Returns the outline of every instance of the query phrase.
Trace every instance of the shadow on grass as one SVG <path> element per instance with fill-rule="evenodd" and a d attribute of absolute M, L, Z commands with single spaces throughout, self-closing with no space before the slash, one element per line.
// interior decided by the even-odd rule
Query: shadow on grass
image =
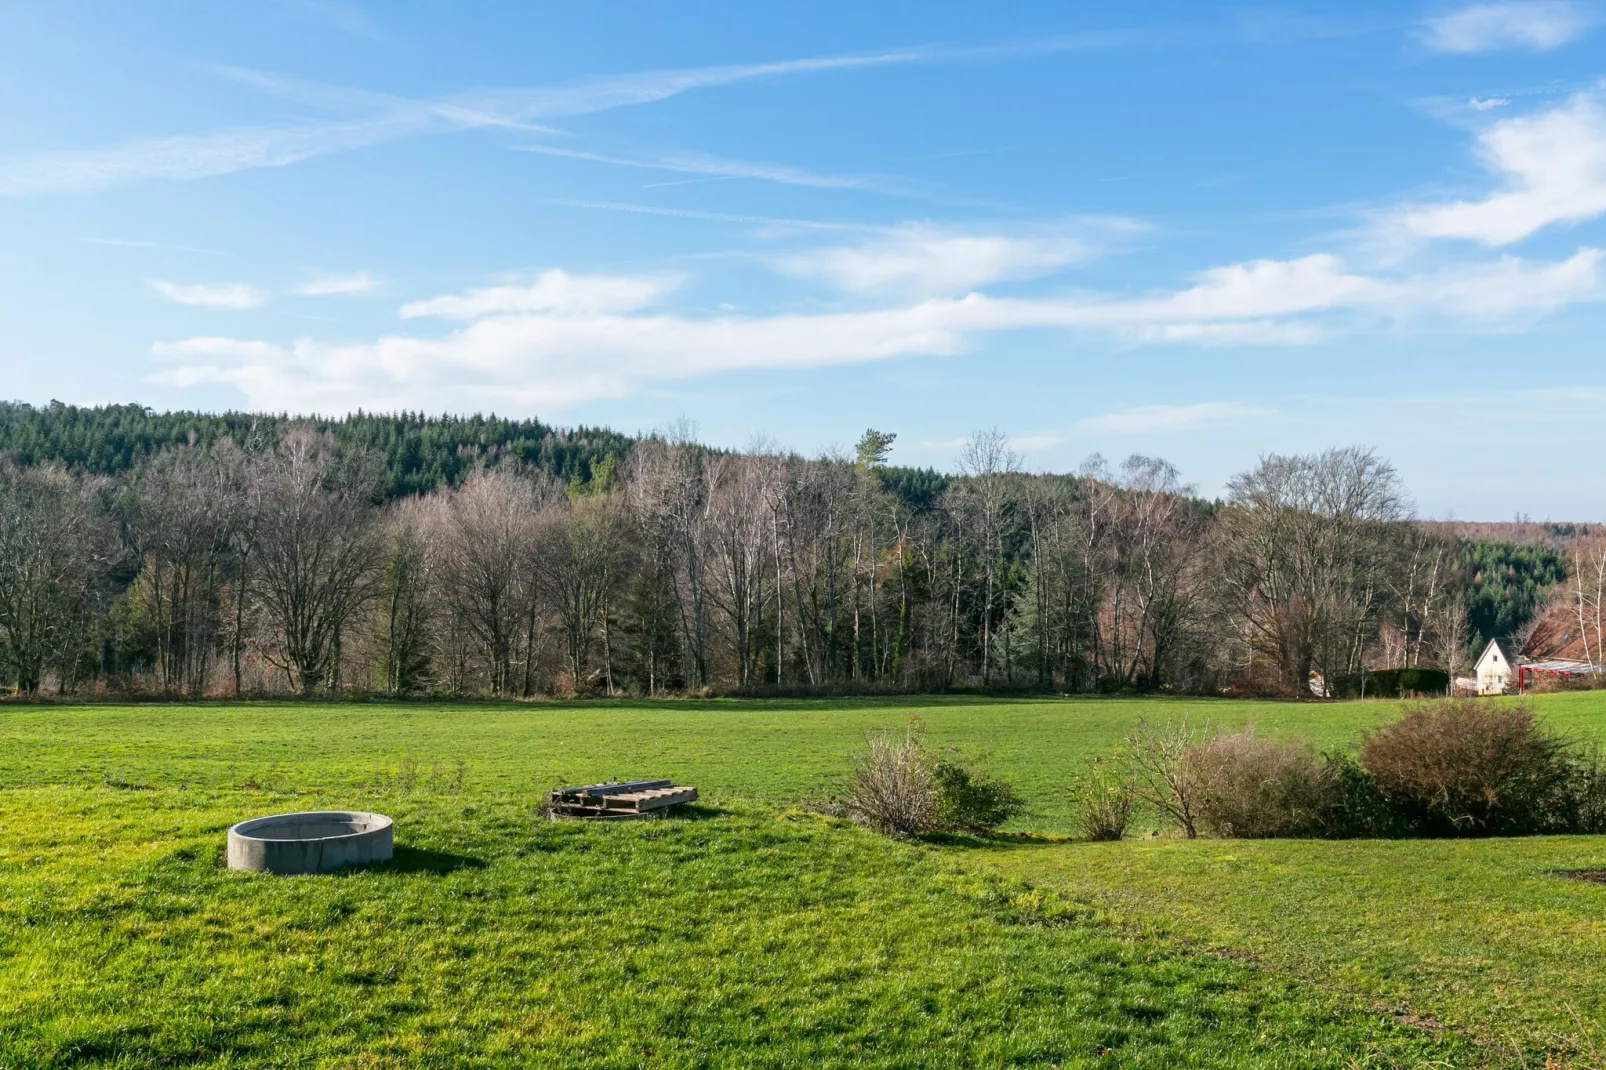
<path fill-rule="evenodd" d="M 729 811 L 719 807 L 700 803 L 685 803 L 672 808 L 663 819 L 673 821 L 698 822 L 716 819 L 727 815 Z"/>
<path fill-rule="evenodd" d="M 373 872 L 390 873 L 423 873 L 441 876 L 464 869 L 484 869 L 488 865 L 485 861 L 476 857 L 422 848 L 395 846 L 392 861 L 369 867 Z M 360 868 L 337 871 L 343 873 L 361 872 Z"/>
<path fill-rule="evenodd" d="M 1053 847 L 1087 842 L 1063 837 L 1052 837 L 1029 833 L 1007 832 L 976 833 L 955 831 L 942 831 L 928 834 L 920 838 L 923 842 L 943 848 L 980 851 L 1003 851 Z"/>

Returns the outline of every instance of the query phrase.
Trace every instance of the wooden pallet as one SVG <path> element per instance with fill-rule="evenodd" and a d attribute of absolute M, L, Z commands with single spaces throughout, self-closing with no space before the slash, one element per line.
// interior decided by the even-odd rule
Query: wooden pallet
<path fill-rule="evenodd" d="M 668 780 L 620 783 L 607 783 L 555 790 L 550 797 L 553 815 L 568 817 L 621 817 L 642 816 L 661 812 L 673 806 L 697 800 L 696 787 L 674 785 Z"/>

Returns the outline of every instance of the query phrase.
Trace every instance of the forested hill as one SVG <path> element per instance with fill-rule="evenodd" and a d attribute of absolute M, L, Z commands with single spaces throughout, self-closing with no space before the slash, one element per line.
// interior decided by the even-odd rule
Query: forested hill
<path fill-rule="evenodd" d="M 483 460 L 489 467 L 508 460 L 521 462 L 567 483 L 589 483 L 593 467 L 610 457 L 622 464 L 638 438 L 605 428 L 558 428 L 534 419 L 516 420 L 481 415 L 357 414 L 339 418 L 291 417 L 284 414 L 157 412 L 136 404 L 82 407 L 55 402 L 41 408 L 18 402 L 0 402 L 0 456 L 11 455 L 26 466 L 55 461 L 74 471 L 113 476 L 132 471 L 166 446 L 194 441 L 205 445 L 226 437 L 243 446 L 272 442 L 282 427 L 292 423 L 313 425 L 342 441 L 371 448 L 385 457 L 389 481 L 388 496 L 394 499 L 456 484 Z M 914 509 L 930 509 L 949 483 L 949 477 L 930 469 L 884 466 L 877 471 L 884 487 Z"/>
<path fill-rule="evenodd" d="M 536 420 L 511 420 L 490 416 L 427 416 L 419 412 L 387 415 L 357 414 L 340 418 L 293 418 L 280 414 L 170 412 L 161 413 L 133 404 L 89 408 L 55 403 L 45 407 L 0 401 L 0 454 L 12 454 L 25 465 L 56 461 L 71 469 L 102 475 L 117 475 L 131 470 L 168 445 L 195 441 L 204 445 L 228 437 L 242 445 L 273 441 L 283 424 L 309 423 L 345 442 L 369 447 L 386 458 L 390 497 L 402 497 L 444 484 L 454 485 L 482 459 L 493 465 L 505 460 L 521 461 L 564 481 L 589 481 L 592 465 L 611 455 L 622 461 L 635 439 L 605 428 L 558 429 Z"/>
<path fill-rule="evenodd" d="M 1491 638 L 1515 635 L 1544 607 L 1555 585 L 1566 579 L 1566 556 L 1556 546 L 1480 538 L 1456 541 L 1457 558 L 1467 610 L 1470 647 L 1478 652 Z"/>
<path fill-rule="evenodd" d="M 157 412 L 136 404 L 82 407 L 55 402 L 41 408 L 18 402 L 0 402 L 0 455 L 10 454 L 25 465 L 56 461 L 73 470 L 113 476 L 130 472 L 168 445 L 230 438 L 243 446 L 272 442 L 286 423 L 309 423 L 345 442 L 367 446 L 386 458 L 390 498 L 398 498 L 457 483 L 482 461 L 492 466 L 509 459 L 527 464 L 566 483 L 589 483 L 593 467 L 609 457 L 622 464 L 638 439 L 606 428 L 558 428 L 534 419 L 516 420 L 481 415 L 357 414 L 339 418 L 293 418 L 282 414 Z M 1450 537 L 1456 546 L 1472 646 L 1519 630 L 1544 603 L 1552 589 L 1565 575 L 1564 540 L 1587 532 L 1552 524 L 1453 524 L 1429 522 L 1422 527 Z M 877 470 L 884 488 L 918 513 L 934 508 L 952 478 L 932 470 L 884 466 Z"/>

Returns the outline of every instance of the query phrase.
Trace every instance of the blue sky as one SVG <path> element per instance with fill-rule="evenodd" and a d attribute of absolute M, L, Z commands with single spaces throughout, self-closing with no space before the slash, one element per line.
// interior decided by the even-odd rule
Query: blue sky
<path fill-rule="evenodd" d="M 1571 2 L 1213 7 L 1203 4 L 668 3 L 91 2 L 12 0 L 0 52 L 0 393 L 33 403 L 139 401 L 157 408 L 484 411 L 644 431 L 686 417 L 710 443 L 741 447 L 760 437 L 806 452 L 849 445 L 867 425 L 898 433 L 894 461 L 950 468 L 963 436 L 1000 426 L 1033 469 L 1075 470 L 1090 453 L 1164 455 L 1207 494 L 1263 453 L 1369 443 L 1394 460 L 1426 517 L 1605 519 L 1606 371 L 1600 351 L 1606 291 L 1606 8 Z"/>

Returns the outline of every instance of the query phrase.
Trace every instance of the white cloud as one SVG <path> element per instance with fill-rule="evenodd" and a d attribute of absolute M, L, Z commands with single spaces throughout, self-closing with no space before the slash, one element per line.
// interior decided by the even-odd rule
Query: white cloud
<path fill-rule="evenodd" d="M 473 290 L 461 295 L 449 295 L 404 304 L 399 312 L 403 319 L 426 317 L 471 320 L 495 314 L 518 313 L 593 314 L 631 312 L 657 304 L 666 293 L 678 287 L 680 280 L 675 277 L 575 276 L 559 269 L 541 273 L 531 285 L 507 285 Z"/>
<path fill-rule="evenodd" d="M 1492 261 L 1457 265 L 1406 279 L 1393 286 L 1384 307 L 1396 318 L 1419 316 L 1449 317 L 1466 322 L 1488 322 L 1550 312 L 1574 302 L 1602 299 L 1602 281 L 1599 269 L 1606 254 L 1599 248 L 1582 248 L 1565 260 L 1537 263 L 1506 254 Z"/>
<path fill-rule="evenodd" d="M 1157 405 L 1139 406 L 1082 420 L 1076 425 L 1079 431 L 1126 433 L 1185 431 L 1217 427 L 1275 416 L 1274 410 L 1241 402 L 1206 402 L 1186 405 Z"/>
<path fill-rule="evenodd" d="M 1428 21 L 1422 36 L 1428 47 L 1436 51 L 1461 54 L 1473 54 L 1508 48 L 1542 51 L 1557 48 L 1588 28 L 1589 20 L 1578 5 L 1567 0 L 1513 0 L 1515 1 L 1476 4 Z"/>
<path fill-rule="evenodd" d="M 1061 444 L 1066 441 L 1064 436 L 1049 434 L 1018 436 L 1010 437 L 1008 443 L 1011 448 L 1024 453 L 1034 452 Z"/>
<path fill-rule="evenodd" d="M 1134 327 L 1125 333 L 1139 341 L 1195 343 L 1205 346 L 1250 345 L 1308 345 L 1322 340 L 1330 333 L 1315 324 L 1300 322 L 1282 322 L 1271 320 L 1254 320 L 1242 322 L 1222 323 L 1187 322 Z"/>
<path fill-rule="evenodd" d="M 294 293 L 311 296 L 364 295 L 374 292 L 378 287 L 378 280 L 368 272 L 362 271 L 346 275 L 322 275 L 296 286 Z"/>
<path fill-rule="evenodd" d="M 173 365 L 157 378 L 173 384 L 224 383 L 240 388 L 252 408 L 333 411 L 358 407 L 548 408 L 629 394 L 650 385 L 726 372 L 826 366 L 904 357 L 958 355 L 996 331 L 1055 328 L 1172 343 L 1291 345 L 1311 342 L 1334 330 L 1381 329 L 1393 322 L 1418 320 L 1485 327 L 1601 296 L 1601 250 L 1584 249 L 1565 261 L 1538 263 L 1512 257 L 1420 275 L 1361 276 L 1328 255 L 1221 267 L 1201 273 L 1194 285 L 1174 293 L 1138 298 L 1077 295 L 1046 298 L 939 297 L 859 311 L 819 313 L 685 315 L 656 309 L 677 281 L 660 277 L 575 275 L 550 270 L 529 284 L 497 286 L 408 304 L 402 315 L 464 321 L 445 335 L 396 334 L 363 344 L 338 345 L 305 338 L 288 346 L 210 337 L 157 345 L 154 353 Z"/>
<path fill-rule="evenodd" d="M 1483 98 L 1473 97 L 1468 99 L 1468 106 L 1478 111 L 1487 111 L 1508 105 L 1510 101 L 1506 98 L 1498 97 Z"/>
<path fill-rule="evenodd" d="M 215 309 L 244 310 L 259 307 L 266 302 L 268 296 L 246 283 L 178 284 L 164 280 L 153 280 L 148 281 L 152 289 L 169 300 L 182 304 Z"/>
<path fill-rule="evenodd" d="M 1517 242 L 1548 226 L 1581 222 L 1606 213 L 1606 115 L 1599 93 L 1581 93 L 1554 110 L 1497 121 L 1479 135 L 1478 152 L 1486 167 L 1503 178 L 1502 188 L 1479 200 L 1407 207 L 1389 217 L 1386 222 L 1418 237 L 1464 239 L 1494 246 Z"/>
<path fill-rule="evenodd" d="M 793 276 L 822 279 L 838 289 L 852 293 L 896 292 L 929 295 L 961 293 L 992 282 L 1040 277 L 1091 258 L 1096 248 L 1066 226 L 1039 227 L 1031 234 L 970 233 L 923 223 L 899 226 L 859 244 L 818 249 L 783 257 L 776 262 L 777 269 Z M 1116 221 L 1104 225 L 1136 229 L 1136 225 Z"/>
<path fill-rule="evenodd" d="M 1141 305 L 1150 317 L 1177 320 L 1256 319 L 1369 301 L 1380 293 L 1379 281 L 1348 272 L 1338 258 L 1330 254 L 1317 254 L 1286 261 L 1266 259 L 1209 269 L 1198 275 L 1198 284 L 1172 296 Z"/>

